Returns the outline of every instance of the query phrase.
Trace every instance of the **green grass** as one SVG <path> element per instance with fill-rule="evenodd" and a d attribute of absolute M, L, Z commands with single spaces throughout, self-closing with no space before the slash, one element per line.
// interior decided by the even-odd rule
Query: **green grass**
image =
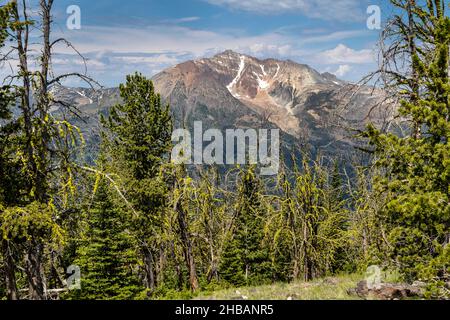
<path fill-rule="evenodd" d="M 364 280 L 364 274 L 353 274 L 347 275 L 329 277 L 308 282 L 278 283 L 261 286 L 226 289 L 212 292 L 203 292 L 193 299 L 200 300 L 242 300 L 244 295 L 249 300 L 287 300 L 290 298 L 293 300 L 359 300 L 359 296 L 352 296 L 348 295 L 347 290 L 355 287 L 359 281 Z M 383 280 L 395 282 L 396 278 L 395 274 L 383 274 Z"/>

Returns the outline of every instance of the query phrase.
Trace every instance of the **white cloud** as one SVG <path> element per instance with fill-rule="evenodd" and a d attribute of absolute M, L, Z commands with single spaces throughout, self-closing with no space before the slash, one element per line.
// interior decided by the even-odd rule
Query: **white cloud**
<path fill-rule="evenodd" d="M 257 43 L 250 45 L 247 47 L 241 48 L 241 51 L 245 51 L 250 54 L 258 56 L 284 57 L 284 56 L 291 55 L 294 50 L 290 44 L 282 45 L 276 45 L 261 43 Z"/>
<path fill-rule="evenodd" d="M 153 25 L 145 28 L 133 28 L 86 26 L 75 32 L 57 34 L 56 37 L 67 37 L 81 53 L 96 52 L 107 53 L 111 52 L 160 53 L 170 52 L 187 53 L 197 57 L 215 53 L 228 49 L 263 55 L 274 55 L 278 57 L 291 57 L 304 55 L 310 45 L 339 41 L 350 38 L 357 38 L 365 35 L 365 31 L 357 30 L 347 30 L 302 36 L 273 32 L 253 36 L 243 35 L 239 33 L 216 32 L 173 25 Z M 73 53 L 70 48 L 59 47 L 57 52 L 66 53 Z"/>
<path fill-rule="evenodd" d="M 176 57 L 170 56 L 163 54 L 159 55 L 149 56 L 132 56 L 134 55 L 129 56 L 125 55 L 123 56 L 118 56 L 113 59 L 117 62 L 120 62 L 132 64 L 145 64 L 150 65 L 171 64 L 175 64 L 179 62 L 180 61 Z"/>
<path fill-rule="evenodd" d="M 108 86 L 115 86 L 124 79 L 125 75 L 138 71 L 147 76 L 151 76 L 164 69 L 188 59 L 184 54 L 174 53 L 146 53 L 124 52 L 124 53 L 109 51 L 101 51 L 97 52 L 89 52 L 83 54 L 86 59 L 86 65 L 78 55 L 65 53 L 55 53 L 52 63 L 54 74 L 59 74 L 71 72 L 76 72 L 83 73 L 87 70 L 88 74 L 97 80 L 103 85 Z M 66 85 L 77 86 L 83 84 L 75 79 L 71 79 L 72 81 L 65 82 Z"/>
<path fill-rule="evenodd" d="M 309 44 L 313 44 L 333 42 L 346 39 L 353 39 L 367 35 L 367 30 L 343 30 L 345 31 L 325 32 L 322 34 L 317 34 L 305 37 L 298 40 L 302 45 Z"/>
<path fill-rule="evenodd" d="M 343 77 L 347 74 L 352 70 L 352 67 L 348 65 L 340 65 L 336 71 L 333 73 L 338 77 Z"/>
<path fill-rule="evenodd" d="M 336 48 L 322 52 L 317 57 L 317 61 L 325 61 L 329 64 L 366 64 L 375 62 L 375 57 L 373 51 L 368 49 L 363 49 L 358 51 L 348 47 L 340 43 Z"/>
<path fill-rule="evenodd" d="M 332 72 L 341 64 L 354 64 L 346 61 L 353 56 L 358 56 L 362 52 L 339 46 L 335 49 L 327 51 L 320 51 L 321 46 L 339 42 L 349 38 L 356 38 L 366 34 L 359 30 L 344 30 L 326 33 L 320 32 L 301 36 L 276 32 L 276 31 L 258 35 L 247 35 L 235 31 L 229 32 L 225 31 L 217 32 L 190 28 L 174 24 L 160 25 L 156 24 L 143 28 L 105 27 L 84 25 L 81 30 L 73 31 L 59 31 L 54 38 L 65 37 L 88 59 L 88 73 L 107 86 L 114 85 L 123 79 L 124 75 L 138 71 L 150 76 L 173 65 L 188 60 L 213 55 L 219 52 L 229 49 L 262 58 L 290 59 L 301 63 L 305 63 L 322 70 L 328 66 L 332 67 Z M 55 50 L 55 70 L 67 71 L 77 67 L 82 73 L 85 68 L 71 49 L 64 46 L 58 46 Z M 360 57 L 355 61 L 361 61 Z"/>
<path fill-rule="evenodd" d="M 179 24 L 183 23 L 192 22 L 200 20 L 200 18 L 196 16 L 191 16 L 193 17 L 185 17 L 177 19 L 171 19 L 163 20 L 164 23 Z"/>
<path fill-rule="evenodd" d="M 241 10 L 263 14 L 300 13 L 310 17 L 333 21 L 334 20 L 347 22 L 348 21 L 361 21 L 366 18 L 365 11 L 360 5 L 366 1 L 356 0 L 272 0 L 204 0 L 211 4 L 218 5 L 234 9 Z"/>
<path fill-rule="evenodd" d="M 193 29 L 174 25 L 162 26 L 155 25 L 144 28 L 104 27 L 92 26 L 85 26 L 79 31 L 56 35 L 68 38 L 80 52 L 94 52 L 103 51 L 147 53 L 182 52 L 188 52 L 196 56 L 202 56 L 207 52 L 215 49 L 216 52 L 227 49 L 236 49 L 251 46 L 257 44 L 261 44 L 284 45 L 288 42 L 293 41 L 289 37 L 275 33 L 271 33 L 254 36 L 240 36 L 224 33 L 219 33 L 205 30 Z M 71 48 L 59 47 L 57 52 L 68 53 L 72 53 Z"/>
<path fill-rule="evenodd" d="M 106 64 L 98 60 L 94 59 L 86 59 L 86 61 L 85 61 L 78 56 L 70 56 L 61 58 L 56 55 L 56 57 L 52 58 L 52 64 L 55 65 L 65 65 L 82 66 L 84 67 L 85 65 L 90 68 L 97 68 L 95 69 L 103 68 L 107 67 Z"/>

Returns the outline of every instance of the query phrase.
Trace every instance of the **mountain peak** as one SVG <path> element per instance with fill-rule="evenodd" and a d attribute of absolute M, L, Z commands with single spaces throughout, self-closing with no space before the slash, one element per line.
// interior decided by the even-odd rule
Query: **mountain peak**
<path fill-rule="evenodd" d="M 297 115 L 307 99 L 315 99 L 316 92 L 326 92 L 330 90 L 337 90 L 346 83 L 339 80 L 331 74 L 322 74 L 307 65 L 288 60 L 267 59 L 261 60 L 257 58 L 231 50 L 227 50 L 210 58 L 205 58 L 180 64 L 154 77 L 158 92 L 177 92 L 177 95 L 188 97 L 207 97 L 210 101 L 212 95 L 216 98 L 221 97 L 221 103 L 226 100 L 228 105 L 244 105 L 258 114 L 271 114 L 271 121 L 277 125 L 284 131 L 296 136 L 300 135 L 301 128 Z"/>
<path fill-rule="evenodd" d="M 240 61 L 241 57 L 250 60 L 259 61 L 257 58 L 246 54 L 241 53 L 231 50 L 227 50 L 213 56 L 210 60 L 217 61 L 219 61 L 224 60 L 233 62 L 234 61 Z"/>
<path fill-rule="evenodd" d="M 229 49 L 227 50 L 226 50 L 222 52 L 215 55 L 214 57 L 229 56 L 239 56 L 244 54 L 242 54 L 237 52 L 230 49 Z"/>

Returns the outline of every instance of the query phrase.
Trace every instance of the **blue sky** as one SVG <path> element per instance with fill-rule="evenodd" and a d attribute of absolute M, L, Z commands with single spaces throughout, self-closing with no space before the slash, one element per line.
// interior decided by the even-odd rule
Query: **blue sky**
<path fill-rule="evenodd" d="M 138 71 L 151 76 L 170 66 L 185 60 L 211 56 L 219 52 L 229 49 L 262 58 L 274 57 L 308 64 L 322 72 L 329 71 L 346 80 L 355 81 L 376 68 L 375 57 L 375 48 L 379 35 L 379 30 L 369 30 L 365 22 L 369 16 L 366 11 L 369 5 L 381 5 L 382 17 L 386 19 L 390 9 L 386 6 L 387 0 L 161 0 L 56 0 L 54 37 L 67 37 L 88 59 L 88 73 L 98 80 L 105 86 L 116 86 L 124 80 L 126 74 Z M 55 71 L 62 72 L 75 69 L 83 70 L 81 60 L 67 48 L 60 46 L 54 59 Z M 81 10 L 81 30 L 67 30 L 66 23 L 68 16 L 66 10 L 69 5 L 78 5 Z"/>

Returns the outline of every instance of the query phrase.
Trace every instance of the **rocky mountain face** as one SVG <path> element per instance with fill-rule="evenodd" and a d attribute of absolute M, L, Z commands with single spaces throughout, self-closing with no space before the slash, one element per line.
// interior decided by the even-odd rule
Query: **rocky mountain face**
<path fill-rule="evenodd" d="M 380 125 L 394 116 L 392 110 L 373 107 L 384 97 L 382 91 L 369 88 L 356 86 L 341 80 L 329 73 L 320 73 L 308 66 L 289 61 L 281 61 L 273 59 L 260 60 L 256 58 L 231 51 L 226 51 L 211 58 L 185 62 L 167 69 L 153 77 L 155 87 L 165 101 L 170 103 L 175 120 L 176 127 L 192 127 L 195 120 L 202 120 L 204 128 L 222 129 L 231 128 L 279 128 L 283 131 L 282 146 L 290 148 L 297 143 L 332 154 L 346 154 L 352 149 L 349 128 L 362 128 L 369 120 Z M 77 106 L 84 121 L 77 121 L 84 132 L 91 136 L 98 130 L 98 112 L 106 112 L 111 105 L 120 101 L 118 89 L 94 90 L 56 87 L 53 93 L 63 100 Z"/>
<path fill-rule="evenodd" d="M 286 133 L 299 137 L 302 132 L 302 126 L 299 115 L 302 107 L 312 93 L 337 88 L 345 84 L 330 75 L 322 75 L 305 65 L 300 65 L 290 61 L 279 61 L 271 59 L 261 61 L 255 58 L 227 51 L 210 59 L 204 59 L 182 63 L 155 76 L 154 79 L 157 90 L 174 105 L 178 105 L 184 99 L 189 109 L 203 103 L 211 110 L 225 108 L 232 113 L 249 109 L 263 119 L 273 122 Z"/>

